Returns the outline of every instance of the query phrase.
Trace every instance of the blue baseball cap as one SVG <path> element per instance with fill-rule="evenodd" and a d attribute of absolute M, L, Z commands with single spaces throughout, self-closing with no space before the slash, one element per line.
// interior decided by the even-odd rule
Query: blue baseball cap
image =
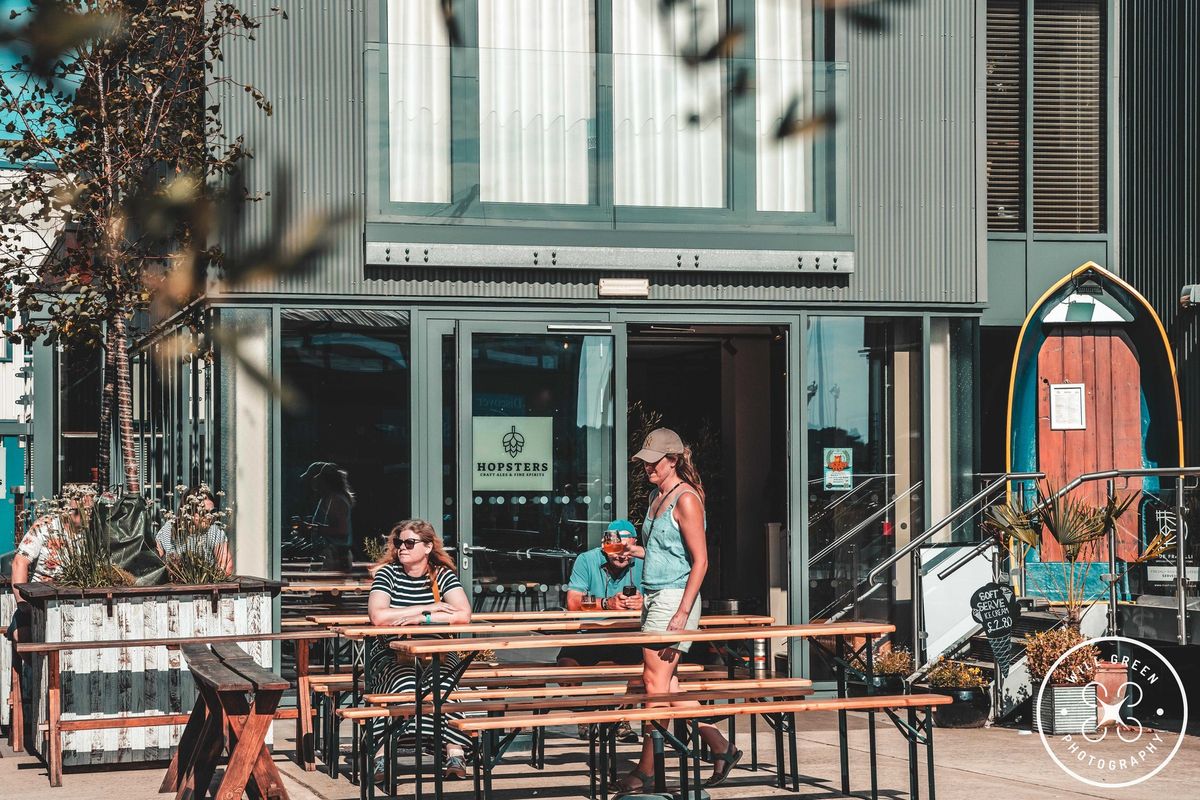
<path fill-rule="evenodd" d="M 621 538 L 637 538 L 637 531 L 633 524 L 628 519 L 618 519 L 610 523 L 606 530 L 609 531 L 616 531 Z"/>

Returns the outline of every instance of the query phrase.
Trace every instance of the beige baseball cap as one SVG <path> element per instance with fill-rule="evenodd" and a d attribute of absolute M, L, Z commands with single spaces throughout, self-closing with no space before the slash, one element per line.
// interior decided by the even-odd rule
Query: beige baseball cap
<path fill-rule="evenodd" d="M 685 446 L 678 434 L 672 430 L 665 428 L 660 428 L 652 431 L 647 435 L 643 443 L 642 449 L 632 456 L 632 460 L 639 460 L 650 463 L 656 462 L 666 455 L 677 455 L 685 453 Z"/>

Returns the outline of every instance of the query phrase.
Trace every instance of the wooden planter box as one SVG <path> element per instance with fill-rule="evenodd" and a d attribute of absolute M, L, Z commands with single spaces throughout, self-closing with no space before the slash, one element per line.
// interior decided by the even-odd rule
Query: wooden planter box
<path fill-rule="evenodd" d="M 1092 684 L 1086 686 L 1064 685 L 1048 685 L 1042 695 L 1035 719 L 1035 730 L 1039 729 L 1047 735 L 1057 735 L 1089 733 L 1097 730 L 1097 713 L 1096 686 Z"/>
<path fill-rule="evenodd" d="M 19 588 L 32 607 L 32 640 L 45 642 L 94 641 L 151 638 L 183 638 L 212 635 L 272 632 L 272 600 L 279 593 L 280 583 L 238 576 L 227 583 L 201 586 L 163 586 L 81 590 L 45 584 L 24 584 Z M 63 651 L 61 657 L 62 719 L 107 718 L 153 713 L 188 715 L 196 698 L 194 685 L 179 651 L 157 647 Z M 155 761 L 171 757 L 184 725 L 182 724 L 62 732 L 64 766 Z M 39 727 L 48 720 L 46 659 L 33 659 L 33 723 Z M 263 667 L 272 667 L 272 642 L 247 642 L 242 645 Z M 43 735 L 34 735 L 32 745 L 43 750 Z"/>

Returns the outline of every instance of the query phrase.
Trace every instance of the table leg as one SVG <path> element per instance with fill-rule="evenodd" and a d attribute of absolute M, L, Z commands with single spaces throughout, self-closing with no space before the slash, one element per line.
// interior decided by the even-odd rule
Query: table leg
<path fill-rule="evenodd" d="M 917 742 L 916 709 L 910 706 L 907 710 L 907 720 L 910 731 L 907 737 L 908 743 L 910 798 L 914 800 L 919 800 L 919 780 Z M 874 760 L 874 752 L 871 756 Z"/>
<path fill-rule="evenodd" d="M 352 665 L 351 707 L 359 707 L 362 703 L 362 696 L 370 679 L 370 649 L 373 643 L 373 637 L 366 636 L 352 644 Z M 352 729 L 351 758 L 352 782 L 369 782 L 373 774 L 372 753 L 365 753 L 360 760 L 361 738 L 362 730 L 356 725 Z M 336 741 L 334 743 L 335 759 L 340 759 L 340 726 L 338 724 Z M 366 764 L 365 771 L 360 772 L 360 764 Z"/>
<path fill-rule="evenodd" d="M 10 730 L 9 739 L 10 745 L 16 753 L 21 753 L 24 749 L 24 717 L 23 710 L 22 673 L 23 663 L 21 655 L 16 652 L 15 645 L 10 644 L 11 654 L 10 676 L 11 680 L 9 702 L 10 700 Z"/>
<path fill-rule="evenodd" d="M 61 681 L 59 660 L 60 651 L 51 651 L 47 656 L 48 682 L 48 769 L 51 787 L 58 787 L 62 786 L 62 745 L 60 725 L 61 711 Z"/>
<path fill-rule="evenodd" d="M 871 754 L 870 770 L 871 792 L 871 800 L 877 800 L 878 794 L 877 755 L 876 743 L 875 710 L 868 710 L 867 716 L 868 726 L 869 750 Z M 875 695 L 875 690 L 873 683 L 873 645 L 872 638 L 868 634 L 865 638 L 865 678 L 866 692 L 868 696 Z"/>
<path fill-rule="evenodd" d="M 850 795 L 849 785 L 848 740 L 847 713 L 843 708 L 838 710 L 838 724 L 841 790 L 844 795 Z M 847 678 L 845 665 L 849 657 L 844 636 L 840 635 L 836 637 L 836 651 L 837 655 L 833 660 L 833 667 L 836 673 L 837 687 L 837 696 L 841 699 L 847 698 Z"/>
<path fill-rule="evenodd" d="M 203 696 L 198 694 L 195 704 L 181 737 L 175 753 L 171 760 L 165 777 L 159 788 L 159 793 L 174 792 L 179 789 L 181 760 L 186 764 L 190 754 L 195 752 L 199 743 L 200 735 L 207 717 L 206 704 Z"/>
<path fill-rule="evenodd" d="M 789 744 L 789 752 L 793 786 L 793 792 L 799 793 L 799 773 L 798 769 L 797 736 L 797 729 L 796 716 L 794 712 L 790 712 L 787 716 L 790 733 Z"/>
<path fill-rule="evenodd" d="M 443 800 L 443 741 L 444 737 L 442 713 L 441 662 L 441 653 L 433 653 L 431 660 L 431 675 L 433 730 L 433 743 L 434 792 L 436 800 Z M 420 714 L 421 710 L 419 706 L 416 713 Z M 420 728 L 420 718 L 417 723 Z"/>
<path fill-rule="evenodd" d="M 312 701 L 309 672 L 310 658 L 310 639 L 296 639 L 294 643 L 296 658 L 297 682 L 297 704 L 296 749 L 297 762 L 307 771 L 315 771 L 315 748 L 313 724 Z"/>
<path fill-rule="evenodd" d="M 654 759 L 654 791 L 661 794 L 666 792 L 665 765 L 665 752 L 663 734 L 655 727 L 651 727 L 649 734 L 652 740 Z"/>
<path fill-rule="evenodd" d="M 414 659 L 415 682 L 414 693 L 414 716 L 415 754 L 414 752 L 415 766 L 414 772 L 415 794 L 417 800 L 423 800 L 423 749 L 424 745 L 421 721 L 421 716 L 425 694 L 424 687 L 424 676 L 420 657 Z"/>
<path fill-rule="evenodd" d="M 240 800 L 246 791 L 247 782 L 256 769 L 261 752 L 265 750 L 265 736 L 272 723 L 281 692 L 277 691 L 258 691 L 247 708 L 245 697 L 240 693 L 221 694 L 220 701 L 233 729 L 230 742 L 232 746 L 230 756 L 223 776 L 215 796 L 216 800 Z M 258 789 L 265 797 L 274 781 L 281 785 L 277 775 L 270 776 L 268 771 Z M 272 762 L 269 770 L 275 770 Z"/>
<path fill-rule="evenodd" d="M 780 789 L 786 788 L 784 761 L 783 729 L 784 725 L 785 716 L 781 713 L 776 716 L 776 724 L 774 725 L 775 735 L 775 747 L 777 779 L 777 784 Z"/>
<path fill-rule="evenodd" d="M 192 800 L 205 797 L 223 747 L 225 721 L 223 711 L 215 692 L 202 685 L 197 684 L 197 689 L 206 706 L 206 716 L 199 735 L 197 745 L 193 752 L 181 754 L 178 785 L 176 800 Z"/>
<path fill-rule="evenodd" d="M 934 761 L 933 740 L 933 730 L 934 726 L 931 709 L 924 709 L 924 729 L 926 740 L 927 778 L 929 800 L 936 800 L 935 787 Z"/>

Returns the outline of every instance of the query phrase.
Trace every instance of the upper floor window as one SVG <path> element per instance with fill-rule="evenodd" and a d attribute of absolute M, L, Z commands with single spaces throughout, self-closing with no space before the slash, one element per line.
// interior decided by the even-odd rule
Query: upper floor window
<path fill-rule="evenodd" d="M 436 1 L 388 0 L 378 56 L 380 79 L 370 136 L 386 149 L 386 158 L 367 158 L 380 216 L 436 222 L 451 217 L 474 221 L 567 219 L 585 224 L 655 221 L 675 210 L 700 223 L 705 213 L 741 225 L 764 213 L 766 222 L 829 224 L 833 216 L 821 187 L 828 181 L 832 135 L 777 136 L 785 116 L 802 119 L 835 104 L 837 72 L 813 60 L 814 18 L 811 0 L 711 0 L 665 4 L 643 0 L 471 0 L 456 5 L 460 40 L 452 45 Z M 731 45 L 715 58 L 705 54 L 723 40 Z M 746 35 L 725 38 L 732 29 Z"/>
<path fill-rule="evenodd" d="M 987 136 L 988 226 L 990 231 L 1024 231 L 1031 217 L 1034 232 L 1103 233 L 1106 205 L 1106 26 L 1104 0 L 1032 0 L 1033 18 L 1027 19 L 1028 0 L 989 0 L 987 11 Z"/>

